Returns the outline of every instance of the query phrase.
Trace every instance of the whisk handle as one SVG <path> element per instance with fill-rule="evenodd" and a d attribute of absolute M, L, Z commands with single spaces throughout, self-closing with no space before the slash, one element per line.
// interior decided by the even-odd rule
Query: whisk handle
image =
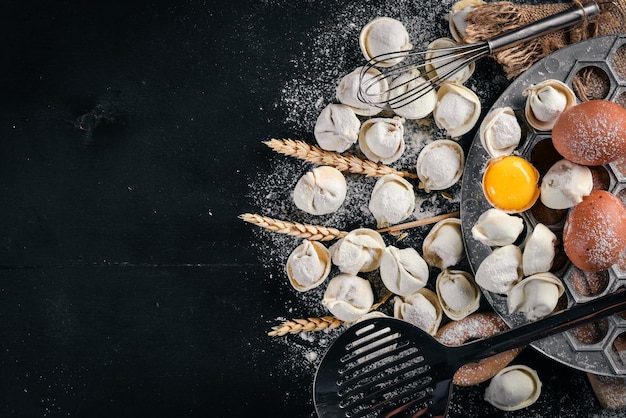
<path fill-rule="evenodd" d="M 601 10 L 597 2 L 590 2 L 583 5 L 576 5 L 566 10 L 544 18 L 521 27 L 497 36 L 487 41 L 491 53 L 513 46 L 516 44 L 572 26 L 582 21 L 587 18 L 597 15 Z"/>

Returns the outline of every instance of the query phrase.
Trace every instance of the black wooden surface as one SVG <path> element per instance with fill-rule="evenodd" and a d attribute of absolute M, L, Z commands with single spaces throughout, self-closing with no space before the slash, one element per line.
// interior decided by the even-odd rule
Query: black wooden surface
<path fill-rule="evenodd" d="M 258 203 L 245 198 L 252 177 L 271 171 L 270 153 L 261 140 L 296 135 L 283 122 L 285 109 L 275 104 L 285 83 L 297 75 L 290 60 L 310 48 L 308 32 L 341 8 L 356 6 L 356 2 L 305 1 L 167 2 L 156 1 L 54 2 L 33 1 L 4 3 L 1 26 L 3 64 L 1 68 L 0 143 L 0 417 L 241 417 L 245 416 L 314 417 L 310 388 L 314 371 L 310 364 L 285 369 L 291 350 L 266 336 L 269 325 L 286 313 L 284 307 L 285 282 L 270 279 L 258 250 L 249 245 L 259 238 L 253 229 L 236 218 L 239 213 L 259 211 Z M 539 416 L 600 412 L 582 375 L 529 352 L 528 361 L 549 370 L 543 405 L 532 412 Z M 480 400 L 484 387 L 461 390 L 454 397 L 456 416 L 500 415 Z M 551 404 L 564 397 L 572 407 L 564 412 Z"/>

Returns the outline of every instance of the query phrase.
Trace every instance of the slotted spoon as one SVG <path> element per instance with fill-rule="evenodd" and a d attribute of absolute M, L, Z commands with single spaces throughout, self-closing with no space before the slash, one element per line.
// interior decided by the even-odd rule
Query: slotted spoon
<path fill-rule="evenodd" d="M 487 338 L 456 347 L 444 346 L 426 332 L 405 321 L 392 318 L 374 318 L 353 325 L 333 342 L 320 363 L 314 381 L 314 401 L 316 410 L 320 418 L 356 417 L 442 417 L 446 414 L 450 395 L 452 391 L 452 379 L 455 373 L 462 365 L 489 357 L 496 354 L 527 345 L 534 341 L 610 315 L 626 309 L 626 292 L 622 288 L 615 293 L 609 294 L 541 319 Z"/>

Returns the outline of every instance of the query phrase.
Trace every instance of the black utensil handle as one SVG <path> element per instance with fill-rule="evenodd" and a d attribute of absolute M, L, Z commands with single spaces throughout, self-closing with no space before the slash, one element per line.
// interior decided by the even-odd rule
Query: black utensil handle
<path fill-rule="evenodd" d="M 595 299 L 589 302 L 578 304 L 570 308 L 541 319 L 503 332 L 494 336 L 474 342 L 459 348 L 463 351 L 462 363 L 479 360 L 508 350 L 525 346 L 536 340 L 565 331 L 570 329 L 611 315 L 626 309 L 626 290 L 621 287 L 618 291 Z"/>

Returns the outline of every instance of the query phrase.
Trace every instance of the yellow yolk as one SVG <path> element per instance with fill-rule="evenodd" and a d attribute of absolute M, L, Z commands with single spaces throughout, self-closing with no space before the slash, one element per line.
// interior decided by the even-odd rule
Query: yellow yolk
<path fill-rule="evenodd" d="M 532 206 L 539 196 L 540 191 L 538 185 L 539 175 L 536 169 L 527 161 L 521 157 L 513 156 L 507 156 L 492 160 L 488 164 L 483 177 L 483 190 L 489 203 L 495 207 L 508 212 L 520 212 L 526 210 Z"/>

